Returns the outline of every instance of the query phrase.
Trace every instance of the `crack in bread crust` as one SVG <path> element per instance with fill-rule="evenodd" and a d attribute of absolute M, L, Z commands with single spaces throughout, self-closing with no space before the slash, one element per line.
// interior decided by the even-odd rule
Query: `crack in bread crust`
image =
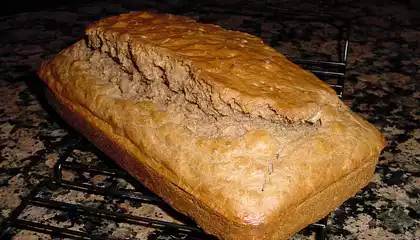
<path fill-rule="evenodd" d="M 318 113 L 323 105 L 336 104 L 338 100 L 335 91 L 308 71 L 302 69 L 289 61 L 274 49 L 264 44 L 260 38 L 241 32 L 225 30 L 217 26 L 209 24 L 200 24 L 191 19 L 179 16 L 169 15 L 155 15 L 147 13 L 138 13 L 134 12 L 107 19 L 93 25 L 87 30 L 87 34 L 95 47 L 101 46 L 106 50 L 115 50 L 115 42 L 131 44 L 135 52 L 157 52 L 181 60 L 192 69 L 200 84 L 206 84 L 210 89 L 206 92 L 201 92 L 204 101 L 201 107 L 208 113 L 215 114 L 229 114 L 225 112 L 226 104 L 237 105 L 242 112 L 267 119 L 294 122 L 305 121 Z M 112 57 L 125 51 L 110 51 Z M 143 67 L 148 70 L 150 65 Z M 168 63 L 163 60 L 159 63 Z M 141 61 L 137 66 L 143 65 Z"/>

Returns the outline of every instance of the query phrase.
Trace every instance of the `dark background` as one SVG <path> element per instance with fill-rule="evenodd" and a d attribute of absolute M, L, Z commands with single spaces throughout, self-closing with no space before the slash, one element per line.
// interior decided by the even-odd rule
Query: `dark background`
<path fill-rule="evenodd" d="M 55 8 L 62 6 L 76 5 L 83 4 L 87 4 L 95 2 L 100 2 L 101 0 L 63 0 L 49 1 L 41 0 L 28 2 L 18 1 L 12 1 L 7 1 L 7 4 L 0 7 L 0 16 L 8 15 L 25 12 L 30 12 L 50 9 Z M 385 4 L 389 1 L 395 2 L 399 2 L 407 5 L 411 8 L 416 8 L 420 9 L 420 0 L 358 0 L 354 1 L 350 0 L 348 2 L 352 4 L 359 1 L 368 2 L 372 2 L 372 4 Z M 120 0 L 122 1 L 114 0 L 102 0 L 104 2 L 126 3 L 133 6 L 138 5 L 147 4 L 148 0 Z M 188 0 L 190 1 L 183 1 L 181 2 L 198 3 L 202 3 L 207 2 L 211 3 L 213 1 Z M 334 3 L 336 0 L 320 0 L 319 3 L 325 2 Z M 240 2 L 240 0 L 226 0 L 225 3 L 228 4 L 232 2 Z M 260 1 L 261 5 L 266 1 Z M 178 1 L 170 1 L 175 3 Z M 167 1 L 161 1 L 162 3 Z"/>
<path fill-rule="evenodd" d="M 48 1 L 42 0 L 26 2 L 20 1 L 15 1 L 11 0 L 13 1 L 7 1 L 7 4 L 1 7 L 0 8 L 0 13 L 2 16 L 7 15 L 16 14 L 14 13 L 30 12 L 43 10 L 51 8 L 56 8 L 65 5 L 77 4 L 97 2 L 98 0 L 87 1 L 85 0 L 64 0 Z"/>

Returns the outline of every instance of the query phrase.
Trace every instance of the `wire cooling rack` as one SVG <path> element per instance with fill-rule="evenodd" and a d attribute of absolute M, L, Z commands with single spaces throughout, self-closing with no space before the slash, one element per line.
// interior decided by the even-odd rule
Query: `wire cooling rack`
<path fill-rule="evenodd" d="M 192 221 L 170 209 L 170 207 L 158 197 L 140 185 L 128 173 L 116 166 L 113 162 L 84 140 L 80 144 L 73 145 L 59 158 L 54 168 L 54 177 L 43 181 L 30 193 L 12 213 L 6 224 L 2 228 L 2 234 L 0 239 L 11 239 L 18 228 L 51 235 L 55 238 L 88 239 L 119 239 L 111 234 L 107 235 L 102 232 L 97 233 L 85 228 L 75 230 L 74 226 L 78 224 L 84 226 L 88 223 L 106 220 L 119 224 L 123 223 L 161 230 L 162 234 L 172 236 L 168 239 L 211 240 L 217 239 L 207 234 Z M 138 204 L 149 204 L 167 210 L 172 217 L 180 220 L 175 222 L 125 213 L 117 210 L 93 207 L 83 203 L 71 203 L 62 199 L 56 200 L 60 193 L 66 193 L 70 191 L 79 192 L 89 196 L 93 195 L 105 197 L 109 199 L 127 200 Z M 124 179 L 135 187 L 129 189 L 112 186 L 99 186 L 86 179 L 86 175 L 91 178 L 97 176 L 105 176 L 108 182 L 117 182 L 117 179 Z M 48 209 L 56 215 L 48 221 L 43 220 L 34 220 L 31 216 L 27 216 L 24 211 L 33 207 Z M 317 240 L 325 240 L 328 216 L 320 221 L 311 225 L 307 229 L 316 231 Z M 100 166 L 80 163 L 84 161 L 76 152 L 90 152 L 99 157 L 98 161 L 106 163 Z M 63 171 L 76 173 L 80 177 L 69 181 L 63 179 Z M 66 227 L 60 226 L 54 221 L 56 216 L 60 216 L 62 222 L 67 222 Z"/>

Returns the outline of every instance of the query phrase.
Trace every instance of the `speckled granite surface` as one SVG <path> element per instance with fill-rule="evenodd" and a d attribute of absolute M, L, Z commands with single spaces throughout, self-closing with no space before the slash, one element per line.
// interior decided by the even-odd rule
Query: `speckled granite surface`
<path fill-rule="evenodd" d="M 420 58 L 420 11 L 392 1 L 314 1 L 264 1 L 278 7 L 284 6 L 303 11 L 322 11 L 354 18 L 348 69 L 349 74 L 345 90 L 345 100 L 352 108 L 378 127 L 388 139 L 389 145 L 382 155 L 376 172 L 370 184 L 333 213 L 329 221 L 328 238 L 338 240 L 363 239 L 420 239 Z M 0 222 L 4 221 L 20 202 L 20 198 L 26 196 L 41 180 L 51 176 L 53 167 L 58 158 L 77 135 L 67 128 L 48 108 L 40 94 L 41 90 L 36 72 L 42 59 L 48 58 L 80 37 L 88 24 L 101 18 L 130 10 L 158 8 L 162 11 L 172 10 L 183 1 L 155 5 L 151 0 L 144 6 L 126 1 L 117 4 L 109 2 L 78 6 L 72 6 L 38 12 L 0 17 L 0 60 Z M 281 34 L 277 31 L 285 26 L 256 18 L 201 14 L 204 20 L 218 23 L 226 27 L 244 30 L 261 36 L 281 51 L 289 55 L 305 57 L 312 56 L 326 59 L 335 54 L 335 42 L 327 38 L 336 31 L 319 24 L 301 25 L 291 22 Z M 187 236 L 95 219 L 80 219 L 72 222 L 66 214 L 40 208 L 27 208 L 22 217 L 73 229 L 118 237 L 135 237 L 139 239 L 194 239 Z M 56 192 L 43 192 L 48 198 L 82 205 L 173 221 L 164 211 L 146 204 L 58 189 Z M 68 180 L 90 181 L 101 186 L 113 186 L 129 189 L 133 187 L 123 180 L 109 179 L 102 176 L 89 176 L 65 171 L 63 177 Z M 48 235 L 19 230 L 14 233 L 14 239 L 52 239 Z M 82 149 L 75 154 L 82 155 L 85 162 L 96 165 L 110 165 L 107 161 L 99 160 L 88 150 Z M 293 238 L 298 239 L 314 239 L 311 231 L 302 231 Z M 239 1 L 229 1 L 237 9 L 244 5 Z"/>

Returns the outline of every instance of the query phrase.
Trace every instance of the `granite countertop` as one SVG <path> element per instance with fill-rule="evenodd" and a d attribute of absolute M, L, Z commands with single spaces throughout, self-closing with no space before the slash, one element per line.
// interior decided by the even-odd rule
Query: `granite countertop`
<path fill-rule="evenodd" d="M 348 64 L 348 76 L 345 86 L 345 101 L 354 110 L 376 126 L 387 138 L 388 146 L 381 156 L 375 173 L 370 184 L 332 213 L 329 221 L 328 238 L 338 240 L 363 239 L 420 239 L 420 79 L 420 11 L 397 1 L 314 1 L 278 0 L 264 2 L 276 7 L 285 7 L 303 11 L 321 11 L 352 18 L 353 24 Z M 0 44 L 0 223 L 4 221 L 27 194 L 42 180 L 52 176 L 54 164 L 69 144 L 77 140 L 77 134 L 67 127 L 50 111 L 41 94 L 42 89 L 36 74 L 41 61 L 50 57 L 82 36 L 84 28 L 90 23 L 104 17 L 132 10 L 147 9 L 171 10 L 186 1 L 174 0 L 164 4 L 157 1 L 148 1 L 146 5 L 128 1 L 121 1 L 117 4 L 110 1 L 100 1 L 89 4 L 68 6 L 42 11 L 0 17 L 1 38 Z M 288 55 L 304 57 L 312 56 L 325 59 L 335 51 L 335 42 L 325 36 L 335 32 L 320 25 L 306 25 L 291 23 L 287 33 L 280 36 L 278 32 L 283 26 L 278 23 L 257 18 L 206 13 L 201 15 L 204 20 L 259 35 L 266 41 L 270 42 L 280 51 Z M 188 238 L 151 229 L 105 221 L 99 222 L 99 226 L 90 220 L 75 222 L 66 226 L 69 219 L 51 210 L 30 208 L 24 214 L 25 219 L 32 218 L 41 222 L 52 222 L 56 225 L 118 237 L 135 237 L 139 239 L 184 239 Z M 80 204 L 177 222 L 159 208 L 130 201 L 118 201 L 102 196 L 81 194 L 76 191 L 63 191 L 49 195 L 51 199 Z M 110 183 L 102 176 L 80 176 L 75 173 L 65 171 L 63 177 L 68 180 L 83 179 L 104 186 L 111 185 L 131 189 L 131 185 L 123 180 Z M 88 149 L 82 149 L 76 152 L 87 164 L 108 165 Z M 47 235 L 18 229 L 14 234 L 14 239 L 53 239 Z M 313 239 L 313 232 L 303 231 L 295 235 L 294 239 Z M 232 2 L 232 6 L 240 9 L 245 1 L 222 1 Z M 300 40 L 287 39 L 289 35 L 298 36 Z"/>

